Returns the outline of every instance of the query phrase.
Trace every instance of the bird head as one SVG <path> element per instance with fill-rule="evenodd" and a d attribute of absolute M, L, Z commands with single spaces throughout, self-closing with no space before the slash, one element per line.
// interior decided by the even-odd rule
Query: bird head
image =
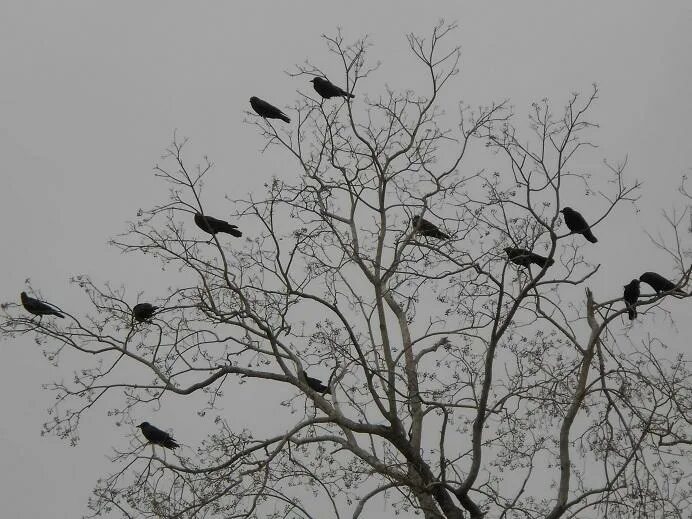
<path fill-rule="evenodd" d="M 250 99 L 250 101 L 251 103 L 256 102 L 260 99 L 255 96 L 252 96 Z"/>
<path fill-rule="evenodd" d="M 562 213 L 564 213 L 563 214 L 572 212 L 572 208 L 569 207 L 565 207 L 558 212 Z"/>
<path fill-rule="evenodd" d="M 416 214 L 411 220 L 414 226 L 417 226 L 420 219 L 421 218 L 417 215 Z"/>
<path fill-rule="evenodd" d="M 319 82 L 320 78 L 316 77 L 314 77 L 309 81 L 312 83 L 314 83 Z"/>
<path fill-rule="evenodd" d="M 513 248 L 507 247 L 506 246 L 503 250 L 508 254 L 510 254 L 510 253 L 512 249 Z"/>
<path fill-rule="evenodd" d="M 138 428 L 142 429 L 141 428 L 149 426 L 149 423 L 147 422 L 143 422 L 136 427 Z"/>
<path fill-rule="evenodd" d="M 26 292 L 22 291 L 20 295 L 21 299 L 23 302 L 27 300 L 28 296 Z"/>

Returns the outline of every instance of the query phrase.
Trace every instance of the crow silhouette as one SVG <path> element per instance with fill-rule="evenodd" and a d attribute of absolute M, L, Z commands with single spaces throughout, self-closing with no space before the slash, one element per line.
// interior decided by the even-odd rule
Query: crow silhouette
<path fill-rule="evenodd" d="M 301 372 L 301 376 L 304 382 L 313 390 L 319 393 L 324 394 L 328 393 L 331 394 L 329 387 L 324 385 L 321 380 L 309 376 L 304 372 L 305 371 Z"/>
<path fill-rule="evenodd" d="M 628 313 L 629 319 L 632 320 L 637 317 L 636 303 L 640 295 L 640 279 L 633 279 L 630 283 L 624 286 L 624 291 L 623 298 L 625 302 Z"/>
<path fill-rule="evenodd" d="M 250 103 L 254 111 L 263 118 L 270 119 L 280 119 L 290 124 L 290 118 L 284 114 L 281 110 L 267 102 L 257 97 L 254 96 L 250 98 Z"/>
<path fill-rule="evenodd" d="M 333 97 L 340 97 L 354 98 L 354 95 L 345 91 L 341 88 L 333 84 L 325 78 L 318 77 L 314 77 L 311 81 L 315 90 L 322 98 L 329 99 Z"/>
<path fill-rule="evenodd" d="M 132 312 L 133 318 L 139 322 L 143 322 L 148 321 L 152 318 L 155 312 L 159 307 L 153 305 L 149 303 L 139 303 L 134 306 Z"/>
<path fill-rule="evenodd" d="M 64 318 L 64 315 L 45 302 L 39 300 L 28 296 L 25 292 L 21 292 L 20 296 L 23 307 L 31 314 L 40 316 L 47 315 L 54 315 L 60 318 Z"/>
<path fill-rule="evenodd" d="M 217 219 L 213 217 L 196 213 L 194 217 L 194 221 L 198 227 L 209 234 L 226 233 L 236 237 L 242 237 L 242 232 L 238 230 L 237 226 L 229 223 L 223 220 Z"/>
<path fill-rule="evenodd" d="M 524 267 L 528 267 L 532 264 L 536 264 L 542 268 L 549 267 L 554 264 L 554 260 L 537 254 L 523 248 L 505 247 L 504 250 L 507 254 L 510 261 L 516 264 Z"/>
<path fill-rule="evenodd" d="M 412 223 L 417 233 L 423 236 L 430 237 L 438 239 L 448 239 L 451 237 L 449 235 L 441 231 L 437 226 L 430 222 L 418 216 L 414 216 L 412 219 Z"/>
<path fill-rule="evenodd" d="M 598 240 L 593 234 L 589 226 L 581 214 L 569 207 L 565 207 L 560 212 L 563 214 L 565 223 L 569 230 L 573 233 L 582 234 L 590 243 L 596 243 Z"/>
<path fill-rule="evenodd" d="M 179 444 L 166 432 L 161 430 L 147 422 L 143 422 L 137 426 L 141 431 L 144 436 L 150 443 L 164 447 L 172 450 L 178 448 Z"/>
<path fill-rule="evenodd" d="M 667 292 L 673 290 L 678 294 L 687 295 L 682 289 L 676 288 L 676 284 L 657 273 L 653 272 L 646 272 L 641 275 L 639 279 L 653 288 L 657 294 L 661 292 Z"/>

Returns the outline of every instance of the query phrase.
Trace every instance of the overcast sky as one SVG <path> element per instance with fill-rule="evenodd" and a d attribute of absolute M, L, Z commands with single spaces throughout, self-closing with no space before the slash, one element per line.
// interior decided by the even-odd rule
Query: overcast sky
<path fill-rule="evenodd" d="M 253 127 L 242 122 L 252 94 L 284 107 L 293 104 L 299 90 L 310 90 L 306 80 L 290 78 L 284 72 L 308 57 L 338 79 L 338 63 L 330 61 L 319 36 L 340 26 L 349 40 L 370 33 L 373 42 L 372 57 L 383 60 L 383 67 L 360 86 L 366 92 L 379 92 L 385 83 L 396 89 L 417 85 L 421 78 L 411 77 L 405 35 L 409 30 L 426 35 L 440 17 L 460 23 L 455 38 L 463 50 L 458 96 L 473 106 L 509 98 L 522 116 L 531 102 L 546 97 L 561 107 L 572 91 L 588 92 L 593 81 L 600 85 L 600 97 L 591 115 L 602 126 L 595 136 L 602 158 L 618 161 L 629 155 L 629 175 L 645 182 L 639 215 L 624 211 L 613 215 L 611 227 L 599 232 L 604 253 L 618 260 L 626 278 L 662 260 L 667 271 L 673 266 L 647 242 L 642 231 L 660 227 L 659 210 L 670 207 L 681 176 L 692 168 L 690 91 L 692 86 L 692 11 L 690 1 L 550 2 L 371 1 L 213 2 L 40 2 L 5 0 L 0 15 L 0 147 L 1 169 L 0 211 L 5 247 L 0 257 L 2 301 L 16 301 L 27 277 L 48 298 L 64 306 L 84 304 L 79 292 L 68 286 L 69 276 L 80 273 L 147 290 L 157 267 L 139 257 L 123 256 L 107 245 L 108 238 L 122 231 L 138 209 L 164 199 L 164 185 L 153 179 L 152 168 L 175 130 L 191 138 L 190 157 L 206 154 L 216 163 L 207 200 L 211 214 L 229 212 L 221 193 L 239 196 L 258 187 L 273 175 L 298 174 L 292 163 L 258 152 L 263 143 Z M 85 512 L 85 502 L 96 479 L 113 469 L 107 458 L 113 446 L 125 445 L 127 431 L 113 428 L 101 406 L 88 416 L 77 448 L 38 433 L 54 395 L 41 389 L 42 383 L 69 377 L 74 366 L 51 367 L 31 340 L 1 343 L 0 377 L 3 418 L 0 424 L 0 500 L 3 516 L 15 519 L 46 517 L 72 519 Z M 621 279 L 600 278 L 598 290 L 621 290 Z"/>

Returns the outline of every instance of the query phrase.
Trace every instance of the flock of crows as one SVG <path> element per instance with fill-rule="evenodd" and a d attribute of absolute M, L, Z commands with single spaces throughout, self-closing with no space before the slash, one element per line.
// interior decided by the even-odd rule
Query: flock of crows
<path fill-rule="evenodd" d="M 645 272 L 638 279 L 634 279 L 624 287 L 623 297 L 630 320 L 634 320 L 637 316 L 636 304 L 640 296 L 640 283 L 644 282 L 651 286 L 656 293 L 669 292 L 680 295 L 688 295 L 682 289 L 678 288 L 676 284 L 655 272 Z M 532 264 L 538 265 L 541 269 L 551 267 L 554 263 L 553 259 L 542 256 L 524 248 L 512 247 L 503 248 L 512 263 L 527 268 Z M 565 224 L 571 233 L 582 234 L 589 242 L 594 243 L 598 241 L 583 216 L 577 211 L 569 207 L 565 207 L 560 211 L 563 215 Z M 420 234 L 438 239 L 449 239 L 449 235 L 443 232 L 432 223 L 415 215 L 411 222 Z"/>
<path fill-rule="evenodd" d="M 200 229 L 209 234 L 226 233 L 236 237 L 242 237 L 242 233 L 235 224 L 197 212 L 194 216 L 194 222 Z M 153 445 L 158 445 L 170 449 L 175 449 L 180 446 L 170 434 L 146 422 L 142 422 L 138 427 L 147 441 Z M 28 296 L 26 292 L 21 292 L 20 296 L 23 307 L 30 313 L 39 317 L 51 315 L 61 318 L 65 317 L 60 311 L 50 304 L 35 298 Z M 254 96 L 250 98 L 250 105 L 257 114 L 266 119 L 280 119 L 290 124 L 290 118 L 278 108 L 259 98 Z M 314 77 L 311 81 L 316 92 L 324 99 L 335 97 L 354 98 L 354 95 L 333 84 L 324 78 Z M 132 319 L 138 322 L 150 322 L 159 307 L 155 306 L 150 303 L 137 303 L 132 310 Z M 329 386 L 323 384 L 321 380 L 308 376 L 303 370 L 300 374 L 301 379 L 314 391 L 323 395 L 331 392 Z M 449 238 L 449 236 L 438 230 L 431 235 L 438 237 Z M 423 219 L 424 224 L 433 225 Z"/>
<path fill-rule="evenodd" d="M 670 292 L 686 295 L 675 283 L 654 272 L 647 272 L 625 286 L 623 296 L 630 321 L 637 317 L 636 304 L 640 294 L 640 281 L 649 284 L 657 293 Z M 507 247 L 503 249 L 512 263 L 527 268 L 533 263 L 543 269 L 553 265 L 555 260 L 540 255 L 524 248 Z M 219 233 L 226 233 L 236 237 L 241 237 L 242 233 L 237 226 L 224 221 L 198 212 L 194 216 L 194 222 L 203 231 L 213 236 Z M 588 242 L 595 243 L 599 240 L 592 233 L 589 225 L 579 212 L 569 207 L 565 207 L 560 211 L 563 215 L 565 224 L 571 233 L 583 235 Z M 137 426 L 149 443 L 171 449 L 175 449 L 180 446 L 170 434 L 146 422 L 143 422 Z M 64 318 L 60 311 L 46 302 L 31 297 L 21 291 L 21 302 L 26 311 L 37 316 L 51 315 Z M 266 119 L 279 119 L 290 124 L 290 118 L 278 108 L 253 95 L 250 99 L 251 106 L 257 114 Z M 314 77 L 311 81 L 316 92 L 324 99 L 335 97 L 353 98 L 355 96 L 321 77 Z M 411 222 L 416 233 L 423 236 L 441 240 L 450 239 L 450 235 L 444 232 L 431 222 L 419 216 L 414 216 Z M 137 303 L 132 310 L 132 319 L 138 322 L 150 322 L 159 308 L 149 303 Z M 314 391 L 323 395 L 331 392 L 329 386 L 323 384 L 321 380 L 308 376 L 303 370 L 299 375 L 303 382 Z"/>

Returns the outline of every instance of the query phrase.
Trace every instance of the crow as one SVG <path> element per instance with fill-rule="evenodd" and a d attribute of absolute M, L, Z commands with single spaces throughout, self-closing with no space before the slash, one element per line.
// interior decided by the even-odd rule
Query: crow
<path fill-rule="evenodd" d="M 40 316 L 47 315 L 54 315 L 60 318 L 64 318 L 64 315 L 45 302 L 29 297 L 25 292 L 21 292 L 20 296 L 23 307 L 31 314 Z"/>
<path fill-rule="evenodd" d="M 630 283 L 624 286 L 624 291 L 623 298 L 625 302 L 628 313 L 629 319 L 632 320 L 637 317 L 636 303 L 640 295 L 640 279 L 633 279 Z"/>
<path fill-rule="evenodd" d="M 328 393 L 331 394 L 330 388 L 324 385 L 321 380 L 309 376 L 304 372 L 305 371 L 301 372 L 301 376 L 304 382 L 313 390 L 319 393 L 324 394 Z"/>
<path fill-rule="evenodd" d="M 155 312 L 159 307 L 153 305 L 149 303 L 139 303 L 134 306 L 132 312 L 133 318 L 139 322 L 143 322 L 148 321 L 152 318 Z"/>
<path fill-rule="evenodd" d="M 196 213 L 194 217 L 194 220 L 197 226 L 204 231 L 210 234 L 225 233 L 231 234 L 233 236 L 238 237 L 242 237 L 242 232 L 238 230 L 237 226 L 229 223 L 225 221 L 214 218 L 213 217 Z"/>
<path fill-rule="evenodd" d="M 147 422 L 143 422 L 136 427 L 140 428 L 142 433 L 147 440 L 149 442 L 155 445 L 159 445 L 169 449 L 175 449 L 179 447 L 179 444 L 166 432 L 161 430 Z"/>
<path fill-rule="evenodd" d="M 510 261 L 516 264 L 524 267 L 528 267 L 533 263 L 543 268 L 552 266 L 554 263 L 554 259 L 541 256 L 526 249 L 510 247 L 505 247 L 504 250 L 507 254 Z"/>
<path fill-rule="evenodd" d="M 598 241 L 591 231 L 589 226 L 581 214 L 569 207 L 565 207 L 559 212 L 563 213 L 565 224 L 572 233 L 582 234 L 589 242 L 594 243 Z"/>
<path fill-rule="evenodd" d="M 348 98 L 354 98 L 354 95 L 345 91 L 339 87 L 333 84 L 325 78 L 318 77 L 314 77 L 311 81 L 315 90 L 322 98 L 327 99 L 340 96 Z"/>
<path fill-rule="evenodd" d="M 438 239 L 448 239 L 451 237 L 449 235 L 441 231 L 437 226 L 430 222 L 418 216 L 414 216 L 412 219 L 412 223 L 417 233 L 427 237 L 430 237 Z"/>
<path fill-rule="evenodd" d="M 280 119 L 290 124 L 290 118 L 284 114 L 281 110 L 267 102 L 257 97 L 254 96 L 250 98 L 250 103 L 254 111 L 263 118 L 274 119 Z"/>
<path fill-rule="evenodd" d="M 655 272 L 646 272 L 639 277 L 640 281 L 644 282 L 651 286 L 655 290 L 657 294 L 661 292 L 667 292 L 675 289 L 675 293 L 686 295 L 686 294 L 682 289 L 676 288 L 676 284 L 667 279 Z"/>

